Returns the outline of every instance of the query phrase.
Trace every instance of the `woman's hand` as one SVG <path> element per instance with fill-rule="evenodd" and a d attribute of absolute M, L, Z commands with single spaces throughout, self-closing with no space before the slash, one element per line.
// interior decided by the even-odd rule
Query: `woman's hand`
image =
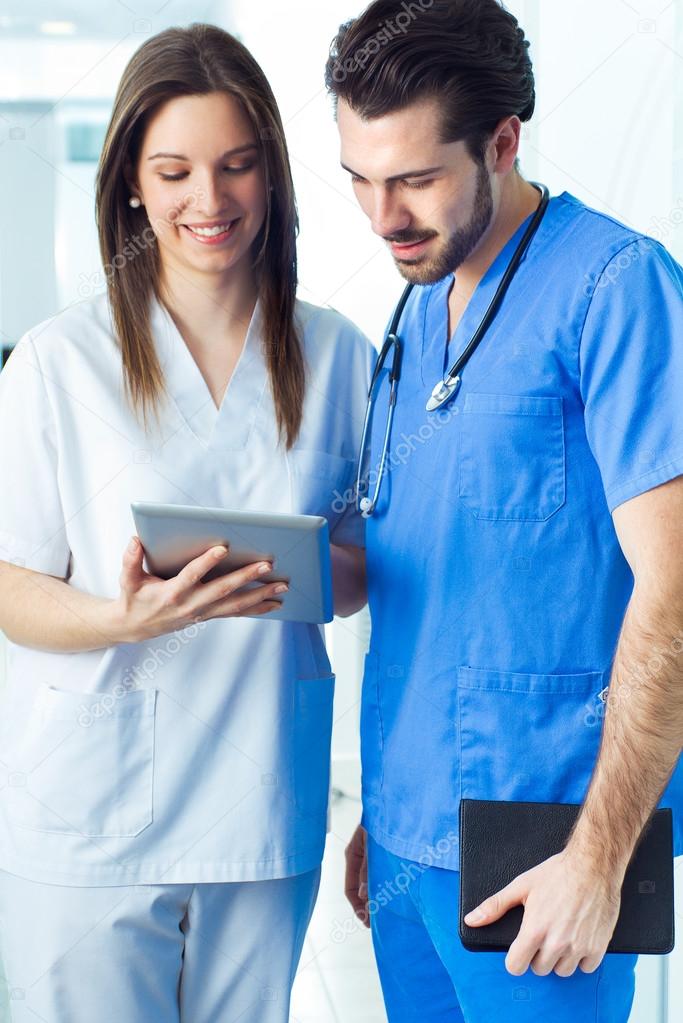
<path fill-rule="evenodd" d="M 237 595 L 235 591 L 273 569 L 269 562 L 258 562 L 207 582 L 201 580 L 228 552 L 227 546 L 215 546 L 191 561 L 173 578 L 166 581 L 143 570 L 144 549 L 138 538 L 133 537 L 123 556 L 119 597 L 114 601 L 113 614 L 118 642 L 137 642 L 187 627 L 194 623 L 208 619 L 262 614 L 273 610 L 282 603 L 275 596 L 289 589 L 285 583 L 266 583 Z"/>

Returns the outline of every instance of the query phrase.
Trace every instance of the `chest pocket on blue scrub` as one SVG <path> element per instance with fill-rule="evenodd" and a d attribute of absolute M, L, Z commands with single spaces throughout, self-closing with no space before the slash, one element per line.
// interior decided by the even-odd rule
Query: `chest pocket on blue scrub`
<path fill-rule="evenodd" d="M 551 396 L 523 396 L 499 394 L 469 393 L 464 396 L 461 426 L 459 497 L 478 519 L 493 520 L 544 521 L 556 512 L 565 502 L 565 454 L 562 398 Z"/>

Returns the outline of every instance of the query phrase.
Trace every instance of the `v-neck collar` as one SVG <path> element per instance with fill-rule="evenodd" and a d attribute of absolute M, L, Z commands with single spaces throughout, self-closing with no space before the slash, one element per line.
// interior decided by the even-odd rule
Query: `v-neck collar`
<path fill-rule="evenodd" d="M 452 272 L 432 287 L 427 299 L 422 340 L 421 374 L 423 383 L 432 386 L 436 379 L 432 380 L 435 371 L 443 376 L 465 348 L 484 315 L 516 248 L 533 216 L 533 211 L 518 227 L 494 259 L 476 286 L 454 332 L 449 339 L 447 335 L 448 325 L 447 303 L 450 290 L 458 274 Z M 435 350 L 438 354 L 439 364 L 435 366 L 433 361 Z M 522 260 L 521 267 L 528 254 L 528 250 Z M 546 211 L 541 227 L 548 216 Z M 428 375 L 425 380 L 425 369 Z"/>
<path fill-rule="evenodd" d="M 222 398 L 221 405 L 217 408 L 204 378 L 188 347 L 167 308 L 153 295 L 151 313 L 151 326 L 159 347 L 159 356 L 170 398 L 189 429 L 204 446 L 226 449 L 243 449 L 248 441 L 267 382 L 267 369 L 262 350 L 263 315 L 260 297 L 257 299 L 242 349 Z"/>

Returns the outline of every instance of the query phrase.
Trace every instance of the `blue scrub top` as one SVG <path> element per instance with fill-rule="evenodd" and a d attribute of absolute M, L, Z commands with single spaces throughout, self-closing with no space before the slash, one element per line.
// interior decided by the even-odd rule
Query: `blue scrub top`
<path fill-rule="evenodd" d="M 474 292 L 450 345 L 447 341 L 447 296 L 454 276 L 413 290 L 400 324 L 404 356 L 386 475 L 376 511 L 366 530 L 372 638 L 365 665 L 362 709 L 363 823 L 375 840 L 395 854 L 457 870 L 459 798 L 583 802 L 598 752 L 611 664 L 634 579 L 617 540 L 611 513 L 618 504 L 683 473 L 683 270 L 661 244 L 592 209 L 566 192 L 553 198 L 489 332 L 465 368 L 459 395 L 440 412 L 425 412 L 427 395 L 473 334 L 530 219 L 525 220 L 494 261 Z M 683 853 L 683 761 L 676 769 L 660 805 L 674 806 L 675 854 Z M 387 405 L 387 371 L 383 371 L 371 432 L 371 470 L 379 459 Z M 656 659 L 634 669 L 632 682 L 657 671 Z M 670 656 L 683 651 L 683 635 L 672 639 Z"/>

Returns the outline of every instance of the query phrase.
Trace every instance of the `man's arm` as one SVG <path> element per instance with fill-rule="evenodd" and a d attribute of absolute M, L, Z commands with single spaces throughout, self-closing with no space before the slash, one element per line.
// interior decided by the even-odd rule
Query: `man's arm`
<path fill-rule="evenodd" d="M 683 477 L 679 477 L 621 504 L 614 512 L 613 518 L 619 542 L 633 572 L 635 584 L 623 622 L 608 691 L 600 751 L 585 800 L 568 844 L 591 859 L 601 871 L 617 873 L 622 878 L 641 832 L 659 800 L 678 759 L 683 743 Z"/>
<path fill-rule="evenodd" d="M 591 783 L 570 839 L 562 851 L 517 877 L 465 918 L 472 927 L 491 923 L 517 904 L 525 906 L 522 926 L 506 957 L 505 966 L 512 975 L 522 975 L 529 966 L 538 975 L 570 976 L 578 967 L 584 972 L 594 972 L 601 963 L 618 919 L 622 880 L 637 841 L 676 764 L 683 742 L 683 477 L 677 478 L 619 505 L 614 513 L 615 528 L 636 582 L 622 626 L 615 657 L 599 753 Z"/>

